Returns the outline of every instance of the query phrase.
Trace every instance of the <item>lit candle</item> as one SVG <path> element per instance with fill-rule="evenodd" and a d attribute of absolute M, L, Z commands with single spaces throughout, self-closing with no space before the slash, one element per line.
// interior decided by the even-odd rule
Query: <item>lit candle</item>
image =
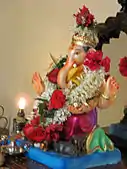
<path fill-rule="evenodd" d="M 19 99 L 18 106 L 20 110 L 24 110 L 26 106 L 26 99 L 23 97 L 22 97 Z"/>
<path fill-rule="evenodd" d="M 25 98 L 24 97 L 20 97 L 17 106 L 18 104 L 18 110 L 16 118 L 13 119 L 13 132 L 16 133 L 16 134 L 21 132 L 27 121 L 25 117 L 25 111 L 26 103 L 27 103 Z"/>
<path fill-rule="evenodd" d="M 17 116 L 21 118 L 19 119 L 23 118 L 25 118 L 25 111 L 24 110 L 26 106 L 26 99 L 23 97 L 22 96 L 19 100 L 18 105 L 19 110 L 17 115 L 19 115 Z M 25 119 L 21 119 L 23 120 Z"/>

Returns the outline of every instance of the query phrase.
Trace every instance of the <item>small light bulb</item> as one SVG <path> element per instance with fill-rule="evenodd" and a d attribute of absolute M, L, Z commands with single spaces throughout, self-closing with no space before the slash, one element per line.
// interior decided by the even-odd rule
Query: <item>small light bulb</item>
<path fill-rule="evenodd" d="M 26 99 L 22 97 L 21 97 L 18 103 L 19 109 L 25 109 L 26 103 Z"/>

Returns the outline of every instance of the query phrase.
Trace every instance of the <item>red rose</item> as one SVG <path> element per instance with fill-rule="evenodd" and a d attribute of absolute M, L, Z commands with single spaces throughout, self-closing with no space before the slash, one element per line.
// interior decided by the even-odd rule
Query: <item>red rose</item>
<path fill-rule="evenodd" d="M 100 69 L 102 60 L 103 54 L 101 51 L 91 51 L 87 53 L 86 58 L 84 64 L 84 65 L 89 67 L 89 69 L 93 71 L 96 70 Z"/>
<path fill-rule="evenodd" d="M 60 90 L 55 90 L 53 93 L 49 102 L 49 108 L 48 106 L 49 110 L 55 109 L 59 109 L 63 107 L 65 103 L 66 99 L 66 98 L 62 91 Z"/>
<path fill-rule="evenodd" d="M 80 13 L 77 13 L 77 15 L 73 15 L 76 17 L 76 21 L 77 25 L 81 25 L 82 23 L 82 19 Z"/>
<path fill-rule="evenodd" d="M 105 71 L 105 72 L 109 72 L 110 70 L 110 63 L 111 61 L 109 57 L 107 55 L 102 61 L 101 66 L 103 66 Z"/>
<path fill-rule="evenodd" d="M 101 51 L 90 50 L 87 54 L 86 57 L 88 60 L 92 60 L 97 62 L 100 63 L 103 57 L 103 52 Z"/>
<path fill-rule="evenodd" d="M 45 136 L 46 134 L 46 140 L 49 141 L 58 141 L 60 137 L 60 133 L 63 129 L 63 125 L 61 124 L 51 124 L 45 128 L 45 134 L 46 132 Z"/>
<path fill-rule="evenodd" d="M 110 68 L 110 59 L 107 55 L 103 60 L 103 52 L 101 51 L 91 51 L 87 53 L 86 58 L 84 64 L 86 66 L 88 66 L 91 71 L 99 70 L 101 67 L 104 67 L 105 72 L 109 72 Z"/>
<path fill-rule="evenodd" d="M 31 119 L 31 123 L 34 127 L 35 126 L 39 125 L 40 121 L 40 116 L 35 117 L 32 121 Z"/>
<path fill-rule="evenodd" d="M 86 60 L 84 63 L 85 66 L 90 67 L 88 68 L 92 71 L 99 70 L 100 69 L 100 65 L 96 62 L 92 60 Z"/>
<path fill-rule="evenodd" d="M 44 128 L 41 126 L 35 127 L 31 124 L 26 124 L 26 125 L 23 129 L 23 131 L 27 139 L 33 141 L 40 142 L 45 140 L 49 142 L 55 140 L 53 141 L 58 141 L 60 137 L 60 133 L 63 129 L 63 125 L 61 124 L 51 124 L 45 128 Z"/>
<path fill-rule="evenodd" d="M 45 135 L 43 127 L 40 127 L 42 126 L 35 127 L 31 124 L 27 124 L 23 129 L 24 135 L 25 133 L 26 138 L 32 141 L 35 141 L 40 142 L 44 140 L 45 140 Z"/>
<path fill-rule="evenodd" d="M 85 5 L 81 8 L 83 9 L 79 9 L 79 12 L 75 14 L 74 15 L 75 19 L 76 17 L 76 22 L 78 26 L 82 26 L 87 27 L 91 25 L 93 23 L 94 17 L 90 12 L 88 8 L 87 9 Z"/>
<path fill-rule="evenodd" d="M 47 75 L 49 81 L 56 84 L 57 82 L 57 76 L 59 72 L 59 70 L 60 69 L 56 68 L 54 69 L 49 73 Z"/>
<path fill-rule="evenodd" d="M 119 70 L 122 76 L 123 76 L 127 77 L 127 56 L 126 56 L 120 59 L 119 67 Z"/>

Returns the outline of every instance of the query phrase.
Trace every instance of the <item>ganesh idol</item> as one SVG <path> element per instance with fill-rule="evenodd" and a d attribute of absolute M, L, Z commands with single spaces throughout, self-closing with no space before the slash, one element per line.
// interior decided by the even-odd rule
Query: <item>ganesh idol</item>
<path fill-rule="evenodd" d="M 50 144 L 53 140 L 57 143 L 62 142 L 70 142 L 74 138 L 83 138 L 85 144 L 84 148 L 87 154 L 97 151 L 102 151 L 113 150 L 114 148 L 113 144 L 110 140 L 105 134 L 103 130 L 98 126 L 97 121 L 97 109 L 105 109 L 112 105 L 116 97 L 119 88 L 119 84 L 117 82 L 115 78 L 110 75 L 110 57 L 103 57 L 103 52 L 95 49 L 98 43 L 98 39 L 96 31 L 96 24 L 94 20 L 94 16 L 90 12 L 84 5 L 77 14 L 73 14 L 76 20 L 76 27 L 72 39 L 71 43 L 69 47 L 67 56 L 59 57 L 61 58 L 56 59 L 51 55 L 53 62 L 44 80 L 43 81 L 39 73 L 35 72 L 32 79 L 32 83 L 35 90 L 38 96 L 35 101 L 34 110 L 34 115 L 28 124 L 24 127 L 24 133 L 28 139 L 38 142 L 42 142 L 46 141 Z"/>

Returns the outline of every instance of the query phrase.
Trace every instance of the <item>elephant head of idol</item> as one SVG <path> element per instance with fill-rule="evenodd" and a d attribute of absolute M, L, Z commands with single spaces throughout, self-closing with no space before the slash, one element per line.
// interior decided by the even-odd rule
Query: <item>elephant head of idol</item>
<path fill-rule="evenodd" d="M 98 40 L 96 34 L 93 35 L 93 31 L 89 32 L 89 36 L 85 33 L 76 33 L 73 35 L 71 44 L 68 50 L 68 56 L 67 60 L 65 64 L 61 69 L 58 74 L 57 81 L 57 83 L 62 89 L 67 88 L 71 85 L 72 82 L 78 85 L 78 79 L 76 77 L 80 76 L 82 74 L 83 68 L 83 63 L 84 63 L 87 52 L 91 50 L 95 50 L 96 44 L 97 46 Z"/>

